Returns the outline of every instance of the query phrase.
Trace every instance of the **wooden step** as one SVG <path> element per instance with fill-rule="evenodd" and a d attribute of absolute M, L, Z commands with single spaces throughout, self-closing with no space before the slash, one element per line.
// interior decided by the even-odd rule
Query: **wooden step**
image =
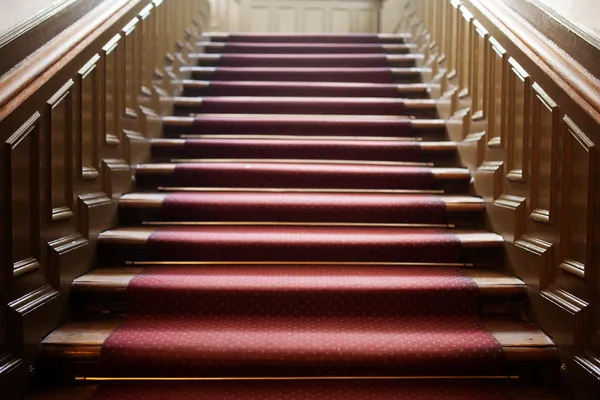
<path fill-rule="evenodd" d="M 265 41 L 268 37 L 270 41 L 275 42 L 279 41 L 296 43 L 308 39 L 318 42 L 323 38 L 327 38 L 329 43 L 335 43 L 336 37 L 344 41 L 353 34 L 334 34 L 330 33 L 324 34 L 311 34 L 307 33 L 299 34 L 265 34 L 265 35 L 249 33 L 208 32 L 202 34 L 203 40 L 215 42 L 229 42 L 233 35 L 235 41 L 240 42 L 247 41 L 252 42 L 252 37 L 261 36 Z M 378 33 L 380 34 L 364 35 L 360 34 L 357 36 L 373 36 L 381 43 L 405 43 L 412 38 L 412 33 Z"/>
<path fill-rule="evenodd" d="M 549 385 L 532 384 L 516 379 L 507 378 L 499 380 L 506 386 L 506 400 L 573 400 L 557 383 Z M 89 400 L 101 384 L 98 380 L 90 378 L 55 386 L 40 388 L 33 393 L 26 396 L 24 400 Z M 245 382 L 237 379 L 233 379 L 224 381 L 220 378 L 204 382 L 193 382 L 186 381 L 174 383 L 183 386 L 199 384 L 206 385 L 211 395 L 214 393 L 214 389 L 210 390 L 212 385 L 221 386 L 225 395 L 240 387 L 244 387 Z M 462 379 L 457 383 L 461 389 L 469 388 L 472 384 L 479 388 L 479 383 L 494 385 L 498 383 L 498 379 Z M 154 391 L 157 383 L 150 378 L 150 382 L 139 381 L 135 382 L 123 382 L 119 384 L 132 385 L 142 394 L 144 390 Z M 274 385 L 285 390 L 287 382 L 295 383 L 295 379 L 287 379 L 283 382 L 271 381 L 263 381 L 251 383 L 252 385 L 256 384 L 258 390 L 262 390 L 265 385 L 269 386 Z M 425 380 L 419 379 L 419 385 L 427 386 L 431 381 L 435 384 L 446 384 L 447 379 L 440 380 L 432 379 Z M 302 378 L 304 385 L 312 389 L 312 382 L 322 385 L 323 379 L 316 378 L 307 380 Z M 356 384 L 355 379 L 342 379 L 343 383 Z M 339 380 L 335 379 L 331 386 L 335 389 L 338 385 Z M 404 378 L 389 378 L 394 380 L 411 381 Z M 200 390 L 196 393 L 201 396 L 204 392 Z M 166 386 L 173 382 L 165 382 Z M 290 391 L 290 395 L 296 392 Z M 282 392 L 276 391 L 277 395 Z"/>
<path fill-rule="evenodd" d="M 194 158 L 224 158 L 228 159 L 242 157 L 247 159 L 268 158 L 286 158 L 291 155 L 298 159 L 314 159 L 316 154 L 321 156 L 329 155 L 329 159 L 341 158 L 359 160 L 401 161 L 406 159 L 408 153 L 416 161 L 426 162 L 441 167 L 452 167 L 458 164 L 455 141 L 431 142 L 408 138 L 373 137 L 313 136 L 300 137 L 296 136 L 254 135 L 195 135 L 194 139 L 150 139 L 152 151 L 152 161 L 157 162 L 169 162 L 174 159 L 184 160 Z M 415 153 L 401 151 L 408 146 L 415 146 L 420 150 Z M 260 152 L 255 151 L 260 146 Z"/>
<path fill-rule="evenodd" d="M 82 317 L 99 316 L 122 316 L 127 310 L 127 288 L 130 281 L 137 275 L 143 271 L 143 267 L 132 267 L 107 267 L 94 270 L 76 279 L 72 284 L 71 293 L 76 314 Z M 471 277 L 478 287 L 480 294 L 480 306 L 481 314 L 489 316 L 511 315 L 517 318 L 522 311 L 523 301 L 526 295 L 526 286 L 520 279 L 496 271 L 468 268 L 461 270 L 465 275 Z M 394 268 L 388 266 L 384 268 Z"/>
<path fill-rule="evenodd" d="M 185 79 L 177 82 L 183 89 L 183 95 L 188 96 L 222 95 L 233 96 L 275 96 L 279 95 L 312 97 L 316 96 L 333 97 L 365 97 L 363 96 L 378 97 L 383 96 L 405 98 L 428 98 L 431 91 L 440 90 L 440 84 L 422 83 L 387 84 L 363 83 L 310 82 L 280 82 L 258 81 L 218 81 Z"/>
<path fill-rule="evenodd" d="M 363 225 L 333 226 L 329 224 L 304 226 L 292 226 L 275 224 L 229 223 L 217 221 L 206 225 L 185 227 L 177 227 L 175 236 L 188 237 L 192 235 L 201 238 L 202 244 L 196 241 L 185 244 L 188 253 L 202 245 L 206 250 L 199 252 L 193 251 L 194 255 L 173 253 L 168 250 L 159 254 L 151 250 L 150 237 L 157 232 L 162 232 L 166 228 L 146 227 L 117 228 L 100 233 L 98 240 L 99 247 L 98 254 L 100 265 L 140 264 L 175 262 L 188 265 L 240 262 L 261 263 L 325 263 L 332 262 L 356 264 L 362 262 L 390 262 L 397 265 L 412 265 L 416 262 L 406 253 L 402 259 L 383 259 L 390 256 L 387 252 L 379 254 L 379 259 L 361 259 L 368 256 L 356 247 L 360 255 L 349 252 L 350 247 L 343 251 L 339 250 L 344 243 L 354 243 L 364 240 L 369 242 L 371 250 L 378 244 L 373 242 L 375 237 L 385 238 L 386 242 L 403 242 L 410 238 L 402 235 L 410 231 L 412 241 L 415 234 L 422 232 L 424 241 L 444 232 L 418 228 L 387 227 Z M 425 262 L 424 265 L 433 265 L 476 266 L 484 268 L 497 268 L 502 260 L 504 245 L 503 238 L 496 234 L 482 231 L 460 230 L 449 230 L 460 243 L 458 261 Z M 241 249 L 249 249 L 256 244 L 262 243 L 263 252 L 253 252 L 250 260 L 246 251 L 232 251 L 220 253 L 221 246 L 229 246 L 230 241 Z M 334 242 L 338 250 L 321 259 L 314 259 L 313 248 L 321 255 L 321 249 L 325 248 Z M 315 229 L 319 230 L 319 243 L 315 243 Z M 176 242 L 170 242 L 165 248 L 172 248 Z M 296 254 L 289 249 L 299 248 Z M 310 240 L 311 246 L 305 247 L 306 242 Z M 220 238 L 216 242 L 208 238 Z M 381 242 L 385 249 L 391 249 Z M 179 240 L 177 246 L 184 245 Z"/>
<path fill-rule="evenodd" d="M 409 193 L 428 193 L 432 190 L 440 190 L 447 194 L 468 192 L 471 175 L 467 168 L 451 168 L 408 166 L 391 162 L 387 163 L 375 164 L 363 161 L 348 160 L 341 163 L 337 160 L 285 160 L 231 159 L 227 160 L 207 159 L 202 162 L 163 163 L 139 164 L 136 168 L 136 180 L 139 190 L 182 187 L 220 187 L 293 188 L 372 190 L 403 190 Z M 403 174 L 413 173 L 432 176 L 422 185 L 416 178 L 407 183 L 395 185 L 395 178 L 401 183 Z M 330 180 L 334 176 L 348 178 L 337 186 L 331 185 Z M 197 172 L 200 179 L 192 179 L 192 169 Z M 182 174 L 178 166 L 191 172 Z M 373 174 L 371 179 L 367 181 L 368 174 Z"/>
<path fill-rule="evenodd" d="M 285 158 L 292 153 L 296 159 L 313 159 L 317 155 L 330 155 L 329 159 L 343 158 L 358 160 L 401 161 L 406 158 L 406 153 L 402 151 L 403 146 L 416 146 L 419 150 L 416 154 L 416 160 L 432 164 L 436 166 L 452 167 L 457 165 L 457 146 L 455 142 L 446 141 L 436 142 L 423 141 L 412 138 L 366 137 L 339 137 L 316 136 L 310 137 L 263 135 L 196 135 L 194 139 L 151 139 L 152 158 L 153 162 L 169 162 L 174 159 L 184 160 L 194 158 L 222 158 L 229 159 L 240 157 L 248 159 L 271 158 Z M 255 151 L 260 147 L 260 152 Z"/>
<path fill-rule="evenodd" d="M 255 81 L 285 81 L 308 82 L 326 82 L 330 81 L 352 83 L 357 82 L 388 83 L 390 76 L 395 83 L 418 83 L 431 80 L 432 68 L 422 67 L 384 68 L 319 68 L 259 67 L 216 67 L 184 66 L 178 71 L 185 76 L 191 75 L 192 79 L 205 80 L 215 80 L 244 81 L 248 80 Z"/>
<path fill-rule="evenodd" d="M 216 97 L 164 97 L 159 100 L 164 103 L 173 106 L 175 115 L 187 116 L 199 113 L 228 114 L 293 114 L 300 110 L 299 114 L 313 114 L 320 115 L 337 113 L 346 115 L 405 115 L 419 118 L 432 119 L 437 117 L 437 101 L 430 99 L 363 98 L 307 97 L 254 97 L 232 96 L 220 96 Z"/>
<path fill-rule="evenodd" d="M 324 199 L 323 195 L 308 193 L 280 193 L 202 192 L 185 194 L 194 198 L 186 201 L 184 209 L 190 212 L 176 212 L 177 216 L 173 218 L 172 208 L 164 210 L 164 204 L 167 198 L 173 199 L 173 195 L 169 193 L 132 193 L 123 195 L 118 202 L 121 225 L 133 225 L 146 224 L 153 225 L 201 222 L 218 219 L 223 221 L 232 212 L 238 210 L 245 215 L 253 217 L 252 221 L 261 222 L 264 214 L 271 218 L 277 216 L 282 221 L 292 222 L 306 221 L 306 215 L 302 214 L 301 219 L 296 219 L 295 211 L 303 204 L 312 204 L 316 206 L 318 213 L 306 211 L 314 216 L 314 221 L 321 221 L 323 217 L 332 216 L 330 222 L 339 215 L 324 211 L 336 204 L 344 205 L 344 210 L 352 207 L 353 213 L 346 213 L 346 222 L 366 221 L 375 206 L 380 202 L 387 205 L 389 213 L 377 214 L 377 219 L 371 217 L 370 222 L 384 222 L 379 219 L 384 218 L 385 222 L 401 224 L 403 222 L 416 227 L 418 219 L 410 219 L 410 223 L 403 217 L 392 211 L 416 198 L 410 195 L 378 194 L 329 194 Z M 443 202 L 445 206 L 445 214 L 443 224 L 447 226 L 472 227 L 480 227 L 485 206 L 481 198 L 469 196 L 434 196 L 434 200 Z M 229 204 L 228 211 L 214 218 L 214 211 L 220 209 L 219 204 L 225 201 Z M 392 221 L 393 214 L 397 214 L 397 219 Z M 394 202 L 395 198 L 401 203 Z M 184 206 L 180 204 L 179 209 Z"/>
<path fill-rule="evenodd" d="M 305 43 L 262 43 L 240 42 L 236 43 L 210 42 L 197 42 L 196 46 L 206 53 L 223 53 L 224 51 L 233 53 L 254 54 L 316 54 L 363 54 L 367 53 L 388 54 L 406 54 L 417 51 L 418 45 L 409 43 L 359 44 L 345 43 L 335 44 Z"/>
<path fill-rule="evenodd" d="M 276 131 L 276 127 L 280 124 L 298 124 L 307 123 L 311 125 L 326 124 L 341 122 L 348 122 L 348 126 L 343 128 L 349 133 L 341 134 L 331 134 L 331 137 L 340 136 L 348 137 L 352 132 L 353 126 L 359 125 L 397 122 L 399 129 L 406 124 L 411 133 L 409 137 L 432 141 L 444 140 L 447 136 L 447 121 L 443 119 L 413 119 L 403 116 L 319 115 L 310 115 L 294 114 L 290 115 L 278 114 L 197 114 L 193 117 L 172 116 L 162 117 L 163 135 L 169 138 L 193 138 L 199 135 L 216 134 L 281 135 L 285 135 L 284 131 Z M 264 127 L 260 128 L 262 123 L 268 123 L 272 133 L 266 133 Z M 306 131 L 300 138 L 304 136 L 316 136 Z M 382 137 L 382 134 L 374 134 L 375 137 Z M 240 126 L 246 127 L 240 132 Z M 219 124 L 218 129 L 214 124 Z"/>
<path fill-rule="evenodd" d="M 339 63 L 340 56 L 323 54 L 316 55 L 302 54 L 295 55 L 291 54 L 261 54 L 255 55 L 245 54 L 239 57 L 238 65 L 242 67 L 244 57 L 248 59 L 248 67 L 253 66 L 272 67 L 270 66 L 294 67 L 298 66 L 311 67 L 323 67 L 332 65 L 327 61 L 330 60 L 338 65 L 344 63 Z M 384 57 L 389 67 L 414 67 L 420 62 L 424 60 L 424 54 L 386 54 Z M 192 53 L 187 57 L 198 66 L 221 66 L 223 54 Z M 362 59 L 369 58 L 379 59 L 380 55 L 354 55 L 358 58 Z M 351 58 L 353 55 L 344 55 Z"/>
<path fill-rule="evenodd" d="M 41 367 L 60 376 L 61 374 L 76 377 L 99 377 L 104 375 L 100 362 L 100 353 L 103 343 L 123 320 L 119 318 L 103 318 L 91 320 L 71 322 L 64 325 L 49 334 L 41 344 L 39 353 L 41 360 Z M 508 375 L 526 377 L 549 366 L 555 367 L 557 360 L 556 350 L 551 340 L 542 332 L 530 323 L 519 320 L 499 319 L 485 319 L 482 323 L 498 341 L 501 345 L 507 364 L 503 372 Z"/>

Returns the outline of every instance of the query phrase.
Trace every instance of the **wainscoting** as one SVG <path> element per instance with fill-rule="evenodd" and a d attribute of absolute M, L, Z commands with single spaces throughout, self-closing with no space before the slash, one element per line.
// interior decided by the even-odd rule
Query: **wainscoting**
<path fill-rule="evenodd" d="M 462 160 L 474 173 L 473 190 L 486 199 L 489 228 L 503 236 L 506 242 L 506 268 L 528 283 L 532 303 L 531 314 L 555 341 L 561 353 L 563 364 L 561 370 L 578 395 L 587 398 L 594 395 L 589 386 L 600 378 L 600 321 L 598 317 L 600 237 L 596 228 L 599 224 L 598 154 L 600 107 L 597 94 L 600 87 L 597 80 L 502 2 L 428 0 L 408 2 L 413 14 L 404 21 L 403 29 L 412 31 L 429 54 L 428 64 L 436 71 L 444 92 L 439 104 L 450 116 L 448 127 L 450 137 L 458 142 Z"/>

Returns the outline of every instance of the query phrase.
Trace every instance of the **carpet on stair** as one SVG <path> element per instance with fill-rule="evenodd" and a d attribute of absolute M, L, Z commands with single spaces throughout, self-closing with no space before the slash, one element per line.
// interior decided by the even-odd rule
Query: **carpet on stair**
<path fill-rule="evenodd" d="M 389 66 L 385 55 L 381 54 L 334 54 L 336 55 L 324 54 L 315 55 L 307 54 L 298 55 L 282 54 L 235 54 L 227 53 L 220 56 L 218 65 L 222 67 L 284 67 L 305 68 L 309 67 L 314 68 L 340 67 L 363 68 L 384 68 Z M 406 61 L 406 66 L 413 66 L 415 61 L 411 59 Z"/>
<path fill-rule="evenodd" d="M 319 44 L 326 43 L 359 43 L 374 44 L 382 42 L 380 35 L 370 34 L 291 34 L 270 34 L 266 35 L 247 33 L 235 33 L 233 34 L 228 34 L 225 41 L 231 43 L 245 42 L 258 43 L 315 43 Z M 393 37 L 387 36 L 386 41 L 393 41 L 399 43 L 404 43 L 404 38 L 400 35 Z"/>
<path fill-rule="evenodd" d="M 375 136 L 412 137 L 411 120 L 407 117 L 364 116 L 358 117 L 332 116 L 328 118 L 320 116 L 311 116 L 293 115 L 289 116 L 241 115 L 237 114 L 232 116 L 222 115 L 199 115 L 194 118 L 193 126 L 166 126 L 167 133 L 178 134 L 241 134 L 264 135 L 296 135 L 301 136 L 305 135 L 334 136 Z"/>
<path fill-rule="evenodd" d="M 422 167 L 350 164 L 305 163 L 301 165 L 282 162 L 234 162 L 220 161 L 203 163 L 181 163 L 176 165 L 172 173 L 167 176 L 138 173 L 137 178 L 139 184 L 163 186 L 167 184 L 180 187 L 245 187 L 268 188 L 289 188 L 386 189 L 427 190 L 434 189 L 432 171 L 430 167 Z"/>
<path fill-rule="evenodd" d="M 253 53 L 302 54 L 317 54 L 321 53 L 328 54 L 336 54 L 357 53 L 359 54 L 372 53 L 380 54 L 385 53 L 384 48 L 380 43 L 368 43 L 364 44 L 350 43 L 263 43 L 241 42 L 233 42 L 231 43 L 225 43 L 224 46 L 209 46 L 205 47 L 205 52 L 210 53 Z M 409 53 L 409 48 L 401 48 L 395 53 Z"/>
<path fill-rule="evenodd" d="M 506 400 L 506 386 L 505 382 L 461 380 L 457 382 L 434 380 L 419 380 L 415 381 L 395 380 L 337 380 L 333 381 L 317 380 L 313 381 L 292 380 L 288 381 L 276 381 L 172 382 L 103 382 L 91 400 L 200 400 L 208 399 L 215 400 L 279 400 L 283 399 L 294 400 Z"/>
<path fill-rule="evenodd" d="M 99 255 L 109 261 L 114 257 L 140 261 L 296 261 L 403 262 L 459 263 L 461 244 L 458 238 L 448 230 L 428 228 L 360 227 L 302 226 L 241 226 L 224 224 L 215 226 L 169 227 L 159 228 L 152 232 L 146 243 L 138 247 L 130 245 L 126 242 L 122 244 L 111 243 L 109 248 L 100 248 Z"/>
<path fill-rule="evenodd" d="M 392 116 L 405 115 L 409 113 L 404 101 L 398 99 L 356 98 L 321 98 L 315 99 L 299 97 L 264 97 L 260 98 L 247 97 L 204 97 L 201 102 L 182 102 L 176 103 L 177 113 L 228 113 L 241 114 L 245 113 L 256 114 L 298 114 L 361 115 L 388 115 Z"/>
<path fill-rule="evenodd" d="M 343 194 L 295 193 L 246 193 L 224 192 L 190 193 L 184 192 L 167 194 L 163 201 L 157 217 L 163 221 L 251 221 L 310 222 L 410 224 L 443 224 L 446 216 L 445 204 L 439 196 L 425 195 L 399 195 L 347 193 Z"/>
<path fill-rule="evenodd" d="M 418 141 L 384 140 L 371 141 L 367 140 L 337 139 L 328 140 L 320 139 L 299 138 L 292 140 L 275 138 L 247 139 L 239 138 L 217 138 L 185 139 L 182 146 L 177 147 L 156 145 L 152 147 L 152 156 L 158 158 L 189 158 L 208 159 L 212 158 L 265 159 L 302 159 L 335 160 L 391 161 L 417 162 L 422 161 L 421 145 Z"/>
<path fill-rule="evenodd" d="M 340 266 L 235 266 L 149 267 L 131 281 L 127 290 L 129 301 L 127 319 L 103 344 L 101 356 L 106 372 L 121 376 L 132 376 L 142 372 L 147 376 L 274 376 L 324 374 L 378 374 L 472 373 L 484 368 L 488 371 L 498 371 L 503 362 L 500 344 L 479 322 L 478 289 L 475 283 L 455 268 Z"/>
<path fill-rule="evenodd" d="M 289 68 L 265 67 L 216 67 L 214 68 L 198 68 L 192 69 L 192 75 L 197 79 L 208 79 L 222 81 L 279 81 L 302 82 L 364 82 L 384 84 L 390 84 L 396 82 L 402 82 L 401 77 L 395 79 L 389 67 L 373 68 L 353 68 L 349 67 L 329 68 L 303 68 L 299 67 Z M 411 76 L 418 76 L 418 74 L 408 75 Z"/>
<path fill-rule="evenodd" d="M 296 96 L 316 97 L 318 96 L 329 97 L 399 97 L 398 85 L 390 83 L 386 84 L 364 83 L 308 82 L 272 81 L 221 81 L 213 80 L 199 87 L 189 84 L 184 86 L 184 95 L 189 96 L 205 95 L 210 96 Z M 412 96 L 423 97 L 424 91 L 420 91 Z"/>

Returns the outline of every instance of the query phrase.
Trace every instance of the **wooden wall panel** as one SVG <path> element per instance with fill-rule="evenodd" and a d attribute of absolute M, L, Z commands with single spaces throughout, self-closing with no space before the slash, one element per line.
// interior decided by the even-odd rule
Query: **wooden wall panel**
<path fill-rule="evenodd" d="M 596 227 L 600 225 L 600 198 L 598 154 L 600 139 L 600 103 L 597 94 L 600 89 L 597 79 L 568 56 L 543 34 L 556 38 L 556 33 L 551 28 L 544 32 L 537 31 L 512 10 L 520 3 L 513 0 L 490 2 L 479 0 L 447 0 L 447 8 L 439 7 L 439 0 L 411 1 L 411 10 L 402 26 L 409 26 L 424 50 L 444 38 L 448 55 L 433 66 L 448 84 L 440 100 L 451 103 L 448 130 L 449 137 L 460 142 L 458 147 L 462 163 L 473 171 L 475 194 L 481 195 L 486 202 L 488 228 L 504 236 L 506 249 L 505 268 L 524 280 L 530 289 L 531 309 L 530 315 L 556 342 L 561 356 L 563 380 L 582 399 L 595 398 L 600 388 L 600 238 Z M 600 49 L 587 46 L 586 59 L 600 58 Z M 438 11 L 447 13 L 441 19 L 447 21 L 444 30 L 440 29 Z M 546 19 L 541 27 L 548 28 Z"/>
<path fill-rule="evenodd" d="M 534 83 L 532 88 L 533 92 L 532 129 L 531 174 L 530 217 L 532 221 L 543 224 L 552 224 L 555 218 L 556 196 L 557 189 L 555 180 L 556 176 L 557 160 L 556 156 L 559 122 L 559 110 L 555 101 L 546 94 L 538 84 Z"/>
<path fill-rule="evenodd" d="M 99 55 L 96 54 L 77 72 L 78 108 L 75 112 L 76 128 L 76 138 L 78 138 L 77 160 L 78 178 L 85 180 L 93 180 L 97 178 L 99 173 L 99 129 L 101 116 L 100 111 L 101 109 L 100 104 L 102 100 L 99 95 L 100 91 Z"/>
<path fill-rule="evenodd" d="M 312 32 L 363 33 L 376 32 L 379 28 L 379 11 L 380 5 L 378 1 L 370 0 L 343 0 L 338 1 L 326 0 L 304 0 L 291 2 L 279 0 L 242 0 L 240 8 L 241 19 L 230 25 L 227 30 L 232 31 L 267 32 L 287 32 L 308 33 Z M 233 4 L 229 4 L 230 9 Z"/>
<path fill-rule="evenodd" d="M 112 5 L 97 9 L 99 13 L 84 17 L 81 22 L 0 79 L 0 137 L 2 141 L 0 171 L 2 219 L 0 233 L 0 298 L 7 313 L 0 313 L 0 394 L 8 400 L 20 398 L 28 380 L 36 377 L 35 355 L 37 347 L 43 337 L 69 316 L 68 301 L 71 281 L 93 267 L 96 241 L 99 233 L 118 224 L 117 201 L 121 194 L 130 190 L 132 181 L 132 164 L 146 160 L 149 153 L 149 139 L 161 133 L 161 96 L 178 95 L 179 65 L 186 63 L 189 52 L 193 51 L 207 20 L 207 1 L 187 0 L 115 0 Z"/>
<path fill-rule="evenodd" d="M 489 73 L 489 79 L 488 106 L 489 110 L 488 121 L 488 127 L 489 145 L 493 147 L 502 147 L 505 127 L 505 121 L 504 117 L 506 108 L 506 97 L 507 55 L 505 50 L 493 37 L 489 41 Z"/>
<path fill-rule="evenodd" d="M 45 169 L 49 175 L 49 186 L 50 194 L 49 215 L 52 221 L 67 220 L 74 216 L 73 207 L 73 141 L 73 124 L 74 120 L 73 95 L 72 90 L 74 83 L 70 78 L 47 102 L 47 110 L 49 122 L 47 132 L 47 140 L 50 146 L 47 146 L 49 165 Z"/>
<path fill-rule="evenodd" d="M 505 120 L 507 136 L 507 153 L 506 157 L 507 167 L 507 177 L 510 181 L 517 182 L 524 182 L 527 178 L 527 169 L 528 149 L 530 125 L 530 96 L 531 80 L 529 75 L 516 60 L 511 57 L 508 61 L 509 68 L 508 72 L 507 99 L 508 104 L 506 111 L 503 116 Z"/>
<path fill-rule="evenodd" d="M 12 270 L 11 276 L 17 277 L 24 274 L 37 271 L 41 267 L 40 248 L 40 223 L 39 216 L 40 182 L 39 169 L 40 155 L 39 136 L 41 116 L 37 111 L 14 133 L 5 141 L 5 169 L 9 175 L 5 192 L 9 200 L 3 203 L 8 206 L 3 209 L 4 216 L 3 220 L 7 222 L 7 227 L 13 227 L 7 234 L 10 245 L 5 249 L 12 259 Z"/>
<path fill-rule="evenodd" d="M 576 124 L 568 116 L 564 116 L 561 125 L 562 169 L 561 173 L 562 183 L 561 214 L 565 217 L 561 219 L 560 234 L 560 260 L 559 269 L 584 279 L 591 274 L 589 270 L 592 266 L 592 238 L 594 226 L 593 222 L 594 188 L 596 166 L 595 145 Z"/>

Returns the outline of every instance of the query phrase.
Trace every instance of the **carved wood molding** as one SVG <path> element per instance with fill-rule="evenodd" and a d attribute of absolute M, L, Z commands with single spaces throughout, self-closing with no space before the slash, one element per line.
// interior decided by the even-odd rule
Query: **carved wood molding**
<path fill-rule="evenodd" d="M 441 74 L 446 74 L 447 89 L 442 98 L 450 100 L 452 114 L 448 122 L 448 135 L 458 142 L 461 161 L 473 171 L 475 193 L 483 197 L 487 205 L 488 228 L 502 235 L 506 242 L 505 268 L 523 279 L 529 285 L 533 308 L 531 316 L 556 340 L 564 365 L 563 374 L 573 389 L 582 381 L 588 386 L 580 392 L 583 399 L 598 391 L 600 384 L 597 359 L 600 352 L 600 235 L 596 227 L 600 225 L 600 201 L 598 147 L 600 140 L 600 82 L 580 65 L 502 2 L 484 2 L 480 0 L 424 0 L 411 2 L 415 13 L 407 23 L 416 39 L 424 47 L 446 37 L 446 46 L 431 48 Z M 427 12 L 432 9 L 445 10 L 445 14 Z"/>
<path fill-rule="evenodd" d="M 9 394 L 8 399 L 19 399 L 26 378 L 35 376 L 35 356 L 39 341 L 67 317 L 67 300 L 72 280 L 95 267 L 95 250 L 98 234 L 118 224 L 117 206 L 120 195 L 132 189 L 132 164 L 147 161 L 150 148 L 148 139 L 160 135 L 162 128 L 160 96 L 177 96 L 181 75 L 175 65 L 187 63 L 188 51 L 194 48 L 207 22 L 207 0 L 115 0 L 101 5 L 0 79 L 0 160 L 1 209 L 0 250 L 0 288 L 2 304 L 7 313 L 0 313 L 0 391 Z"/>

